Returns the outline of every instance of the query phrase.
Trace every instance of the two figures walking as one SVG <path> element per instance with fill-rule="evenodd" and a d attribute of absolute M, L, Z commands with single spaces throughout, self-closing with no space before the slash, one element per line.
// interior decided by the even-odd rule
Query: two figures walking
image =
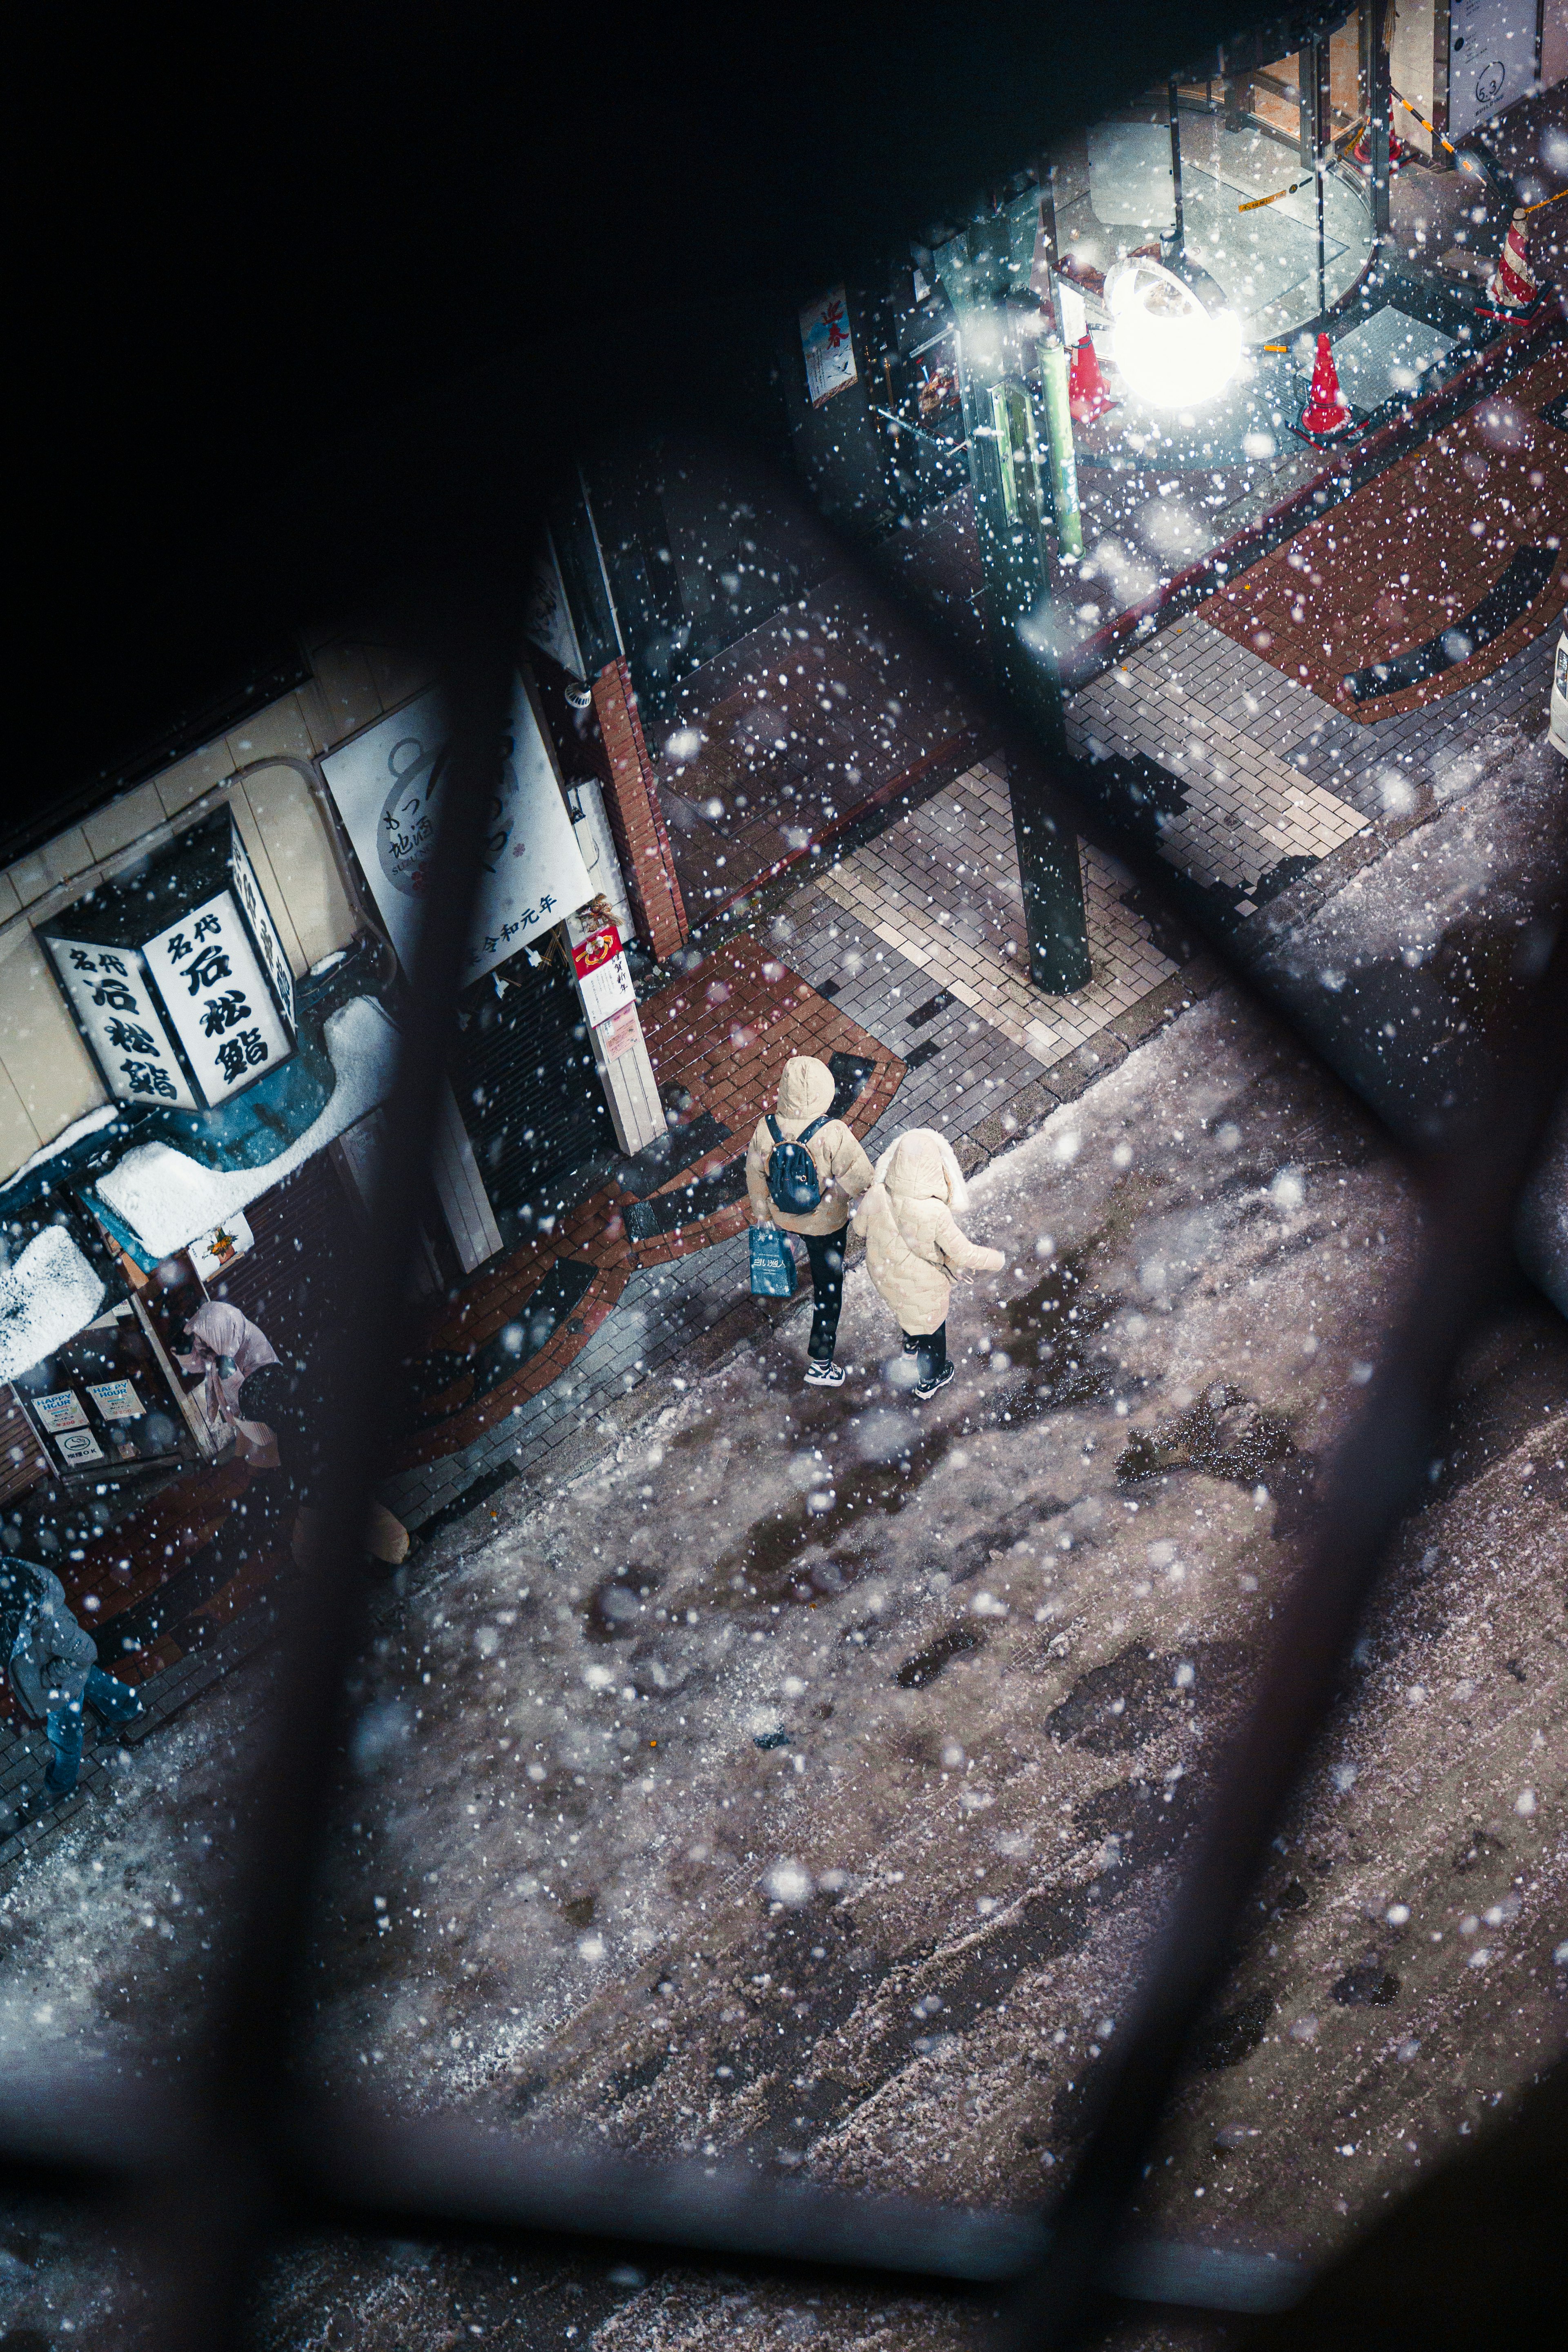
<path fill-rule="evenodd" d="M 946 1326 L 952 1279 L 967 1274 L 1000 1271 L 1005 1254 L 969 1242 L 955 1219 L 968 1206 L 965 1184 L 954 1153 L 945 1139 L 931 1129 L 910 1129 L 873 1164 L 846 1123 L 830 1116 L 836 1087 L 829 1068 L 813 1056 L 795 1056 L 784 1066 L 775 1111 L 758 1122 L 746 1158 L 747 1190 L 753 1229 L 799 1234 L 805 1244 L 813 1276 L 814 1310 L 805 1382 L 813 1386 L 839 1386 L 846 1375 L 833 1360 L 842 1297 L 845 1241 L 849 1223 L 865 1237 L 868 1276 L 902 1329 L 904 1353 L 917 1359 L 912 1398 L 923 1402 L 953 1378 L 946 1349 Z"/>

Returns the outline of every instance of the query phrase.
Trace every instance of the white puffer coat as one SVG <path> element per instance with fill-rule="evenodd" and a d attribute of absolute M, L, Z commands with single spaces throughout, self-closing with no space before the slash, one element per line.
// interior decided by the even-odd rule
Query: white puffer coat
<path fill-rule="evenodd" d="M 1005 1253 L 970 1243 L 958 1225 L 953 1213 L 967 1207 L 966 1187 L 952 1148 L 935 1130 L 911 1129 L 901 1136 L 878 1161 L 875 1181 L 856 1210 L 855 1227 L 865 1235 L 868 1268 L 874 1285 L 907 1334 L 933 1334 L 946 1322 L 952 1277 L 961 1274 L 1000 1271 L 1005 1264 Z"/>

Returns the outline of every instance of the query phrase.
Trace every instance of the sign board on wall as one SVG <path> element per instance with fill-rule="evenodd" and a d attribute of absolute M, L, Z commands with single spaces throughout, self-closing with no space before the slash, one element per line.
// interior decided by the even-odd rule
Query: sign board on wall
<path fill-rule="evenodd" d="M 187 1246 L 187 1253 L 197 1277 L 205 1284 L 224 1271 L 236 1258 L 250 1250 L 254 1244 L 254 1235 L 244 1214 L 237 1212 L 222 1224 L 195 1238 Z"/>
<path fill-rule="evenodd" d="M 88 1384 L 88 1391 L 104 1420 L 110 1421 L 144 1417 L 146 1409 L 130 1380 L 121 1379 L 104 1382 Z"/>
<path fill-rule="evenodd" d="M 35 1397 L 29 1400 L 42 1427 L 54 1436 L 74 1429 L 85 1429 L 89 1426 L 89 1418 L 74 1391 L 68 1389 Z"/>
<path fill-rule="evenodd" d="M 56 1440 L 61 1458 L 68 1468 L 103 1461 L 105 1457 L 101 1447 L 89 1429 L 63 1432 Z"/>
<path fill-rule="evenodd" d="M 295 1049 L 293 983 L 288 959 L 230 811 L 224 809 L 185 832 L 172 846 L 114 884 L 101 885 L 38 930 L 68 1003 L 113 1098 L 199 1110 L 219 1106 L 290 1058 Z"/>
<path fill-rule="evenodd" d="M 128 1101 L 161 1101 L 193 1110 L 198 1108 L 140 952 L 128 948 L 106 948 L 97 942 L 46 935 L 45 943 L 71 1010 L 114 1098 Z"/>
<path fill-rule="evenodd" d="M 563 592 L 553 541 L 547 529 L 542 537 L 530 580 L 523 629 L 528 640 L 551 656 L 570 677 L 585 677 L 584 661 Z"/>
<path fill-rule="evenodd" d="M 616 926 L 609 923 L 572 948 L 579 993 L 590 1026 L 595 1030 L 635 1000 L 635 993 L 628 966 Z"/>
<path fill-rule="evenodd" d="M 447 730 L 441 690 L 434 688 L 370 728 L 321 762 L 322 771 L 383 920 L 405 971 L 411 969 L 447 753 Z M 595 895 L 533 709 L 520 678 L 487 835 L 480 897 L 459 984 L 467 985 L 498 966 Z"/>
<path fill-rule="evenodd" d="M 1535 65 L 1536 0 L 1449 0 L 1448 136 L 1456 140 L 1482 124 L 1527 93 L 1533 84 Z"/>
<path fill-rule="evenodd" d="M 835 393 L 858 380 L 845 289 L 841 285 L 800 312 L 800 328 L 805 363 L 808 393 L 813 405 L 819 405 Z"/>
<path fill-rule="evenodd" d="M 207 1105 L 216 1105 L 247 1086 L 260 1071 L 288 1058 L 291 1046 L 232 893 L 226 889 L 191 910 L 148 942 L 143 951 L 171 1022 Z"/>

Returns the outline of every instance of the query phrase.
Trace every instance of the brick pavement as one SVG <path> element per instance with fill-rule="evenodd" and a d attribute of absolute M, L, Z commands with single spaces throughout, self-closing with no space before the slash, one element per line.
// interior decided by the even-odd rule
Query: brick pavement
<path fill-rule="evenodd" d="M 1568 598 L 1568 570 L 1559 553 L 1568 525 L 1568 438 L 1538 413 L 1568 387 L 1568 353 L 1558 349 L 1515 376 L 1503 395 L 1484 399 L 1215 594 L 1205 611 L 1207 622 L 1311 688 L 1357 724 L 1369 725 L 1466 690 L 1552 625 Z M 1525 610 L 1454 666 L 1400 688 L 1357 702 L 1345 679 L 1452 630 L 1477 608 L 1512 560 L 1531 548 L 1561 559 Z"/>
<path fill-rule="evenodd" d="M 861 1137 L 873 1157 L 908 1126 L 936 1125 L 957 1139 L 960 1159 L 971 1170 L 1068 1099 L 1217 981 L 1213 967 L 1200 964 L 1160 981 L 1045 1074 L 1036 1055 L 995 1027 L 982 1007 L 964 1003 L 834 897 L 826 874 L 793 892 L 765 928 L 765 947 L 812 988 L 816 1003 L 846 1018 L 902 1074 L 894 1091 L 876 1102 Z M 809 1297 L 781 1306 L 750 1299 L 743 1207 L 738 1205 L 731 1230 L 711 1240 L 709 1225 L 685 1254 L 631 1272 L 614 1312 L 579 1344 L 568 1368 L 529 1395 L 516 1398 L 468 1443 L 400 1472 L 381 1489 L 387 1505 L 413 1528 L 480 1505 L 486 1493 L 518 1474 L 544 1484 L 573 1470 L 618 1425 L 607 1416 L 651 1379 L 676 1380 L 692 1350 L 777 1339 L 802 1356 Z"/>
<path fill-rule="evenodd" d="M 529 1298 L 560 1261 L 595 1270 L 586 1289 L 541 1347 L 513 1371 L 472 1396 L 478 1364 L 424 1402 L 425 1425 L 399 1445 L 388 1506 L 411 1524 L 398 1499 L 424 1501 L 432 1489 L 401 1483 L 405 1476 L 468 1449 L 531 1399 L 553 1385 L 613 1318 L 618 1332 L 637 1319 L 626 1294 L 636 1274 L 704 1249 L 742 1231 L 747 1209 L 732 1182 L 715 1199 L 715 1181 L 735 1169 L 792 1054 L 809 1051 L 826 1059 L 839 1053 L 871 1065 L 865 1085 L 844 1116 L 858 1132 L 873 1126 L 903 1076 L 903 1063 L 851 1016 L 747 932 L 736 933 L 643 1004 L 642 1019 L 655 1075 L 662 1089 L 683 1090 L 686 1125 L 710 1122 L 714 1146 L 637 1201 L 613 1178 L 581 1205 L 490 1264 L 453 1300 L 434 1309 L 423 1335 L 422 1350 L 474 1358 L 510 1329 L 523 1344 Z M 676 1213 L 665 1227 L 654 1222 L 666 1202 Z M 654 1212 L 646 1229 L 637 1213 L 646 1204 Z"/>
<path fill-rule="evenodd" d="M 1071 996 L 1049 996 L 1029 985 L 1022 893 L 1005 761 L 1000 755 L 978 763 L 932 798 L 907 813 L 832 869 L 821 884 L 828 898 L 866 922 L 878 938 L 929 974 L 936 984 L 1046 1068 L 1064 1058 L 1169 976 L 1176 967 L 1152 944 L 1147 921 L 1126 904 L 1132 877 L 1103 852 L 1086 843 L 1080 852 L 1093 978 Z"/>
<path fill-rule="evenodd" d="M 1237 912 L 1251 913 L 1261 884 L 1287 861 L 1317 860 L 1363 827 L 1370 813 L 1308 772 L 1296 753 L 1324 717 L 1323 706 L 1310 690 L 1211 626 L 1206 617 L 1177 618 L 1068 701 L 1068 746 L 1079 758 L 1143 757 L 1181 783 L 1180 806 L 1167 811 L 1161 823 L 1162 846 L 1173 864 L 1203 886 L 1219 885 L 1237 893 Z"/>

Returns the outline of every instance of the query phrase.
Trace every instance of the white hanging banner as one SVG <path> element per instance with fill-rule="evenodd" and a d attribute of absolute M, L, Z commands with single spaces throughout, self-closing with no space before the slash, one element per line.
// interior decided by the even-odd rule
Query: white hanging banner
<path fill-rule="evenodd" d="M 563 592 L 552 539 L 546 529 L 531 574 L 523 627 L 525 636 L 561 666 L 572 677 L 585 677 L 584 662 Z"/>
<path fill-rule="evenodd" d="M 322 771 L 386 929 L 405 971 L 411 971 L 447 752 L 448 732 L 442 692 L 433 688 L 370 728 L 321 761 Z M 480 897 L 459 985 L 469 985 L 595 896 L 532 707 L 520 678 L 486 839 Z"/>
<path fill-rule="evenodd" d="M 225 888 L 148 941 L 143 951 L 171 1022 L 211 1106 L 224 1101 L 292 1054 L 292 1043 L 279 1015 L 248 932 L 231 892 Z"/>
<path fill-rule="evenodd" d="M 191 1111 L 198 1108 L 166 1027 L 163 1007 L 149 980 L 142 954 L 130 947 L 114 948 L 47 934 L 42 937 L 73 1011 L 113 1097 L 120 1101 L 163 1101 Z"/>

